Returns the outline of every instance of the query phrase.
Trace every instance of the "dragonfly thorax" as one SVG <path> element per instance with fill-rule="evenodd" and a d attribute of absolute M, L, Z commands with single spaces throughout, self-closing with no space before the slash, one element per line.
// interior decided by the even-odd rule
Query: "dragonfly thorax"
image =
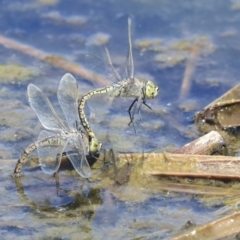
<path fill-rule="evenodd" d="M 145 87 L 145 98 L 147 99 L 151 99 L 155 98 L 159 91 L 159 87 L 155 85 L 152 81 L 147 81 Z"/>

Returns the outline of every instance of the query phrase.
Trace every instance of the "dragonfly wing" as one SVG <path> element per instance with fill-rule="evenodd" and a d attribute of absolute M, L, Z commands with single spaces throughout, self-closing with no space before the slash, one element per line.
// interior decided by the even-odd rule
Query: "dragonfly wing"
<path fill-rule="evenodd" d="M 66 73 L 61 79 L 58 91 L 58 100 L 59 102 L 66 119 L 70 129 L 74 129 L 78 128 L 77 124 L 81 123 L 80 122 L 78 111 L 77 112 L 78 106 L 78 86 L 77 82 L 73 76 L 69 73 Z"/>
<path fill-rule="evenodd" d="M 131 80 L 134 76 L 134 66 L 132 50 L 132 38 L 131 40 L 132 36 L 131 37 L 132 33 L 132 19 L 130 18 L 128 18 L 128 38 L 129 46 L 127 59 L 125 71 L 127 75 L 126 79 L 127 78 L 131 78 Z"/>
<path fill-rule="evenodd" d="M 80 176 L 84 178 L 89 178 L 91 175 L 91 169 L 88 162 L 86 158 L 86 149 L 84 144 L 80 136 L 70 140 L 67 145 L 65 149 L 67 156 L 71 162 L 73 166 Z"/>
<path fill-rule="evenodd" d="M 44 173 L 48 174 L 52 174 L 56 172 L 59 168 L 61 161 L 62 153 L 67 143 L 67 139 L 62 139 L 60 134 L 53 133 L 45 130 L 42 130 L 39 135 L 37 143 L 37 147 L 40 165 Z"/>
<path fill-rule="evenodd" d="M 90 40 L 86 45 L 87 51 L 86 57 L 85 55 L 87 67 L 96 72 L 102 76 L 111 83 L 117 83 L 123 79 L 121 77 L 114 67 L 112 63 L 111 57 L 109 51 L 106 46 L 102 43 L 100 39 L 95 39 L 94 43 Z"/>
<path fill-rule="evenodd" d="M 29 84 L 27 89 L 28 93 L 29 101 L 30 105 L 35 112 L 39 120 L 43 126 L 45 128 L 49 130 L 56 130 L 65 129 L 65 127 L 63 123 L 57 115 L 52 106 L 49 100 L 43 92 L 37 87 L 33 84 Z"/>
<path fill-rule="evenodd" d="M 113 75 L 114 75 L 115 78 L 119 81 L 123 80 L 121 78 L 121 77 L 113 65 L 112 62 L 111 56 L 109 51 L 107 47 L 105 46 L 104 46 L 107 58 L 107 64 L 108 62 L 107 67 L 109 72 Z"/>

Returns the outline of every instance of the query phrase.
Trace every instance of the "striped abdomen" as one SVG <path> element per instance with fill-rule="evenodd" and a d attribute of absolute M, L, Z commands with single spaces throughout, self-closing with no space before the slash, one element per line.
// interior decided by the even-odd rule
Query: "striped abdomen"
<path fill-rule="evenodd" d="M 103 88 L 96 90 L 90 91 L 82 97 L 79 103 L 78 109 L 79 115 L 82 125 L 87 133 L 90 139 L 95 137 L 95 135 L 91 129 L 88 122 L 84 111 L 85 103 L 86 101 L 94 95 L 101 94 L 105 94 L 111 92 L 115 89 L 114 86 L 111 86 Z"/>
<path fill-rule="evenodd" d="M 30 153 L 37 149 L 37 146 L 57 146 L 61 145 L 61 139 L 58 137 L 53 137 L 49 138 L 46 138 L 35 142 L 29 145 L 23 152 L 21 156 L 17 162 L 16 166 L 14 170 L 14 172 L 12 176 L 15 178 L 15 177 L 19 177 L 20 175 L 21 170 L 23 165 L 26 161 L 27 158 Z"/>

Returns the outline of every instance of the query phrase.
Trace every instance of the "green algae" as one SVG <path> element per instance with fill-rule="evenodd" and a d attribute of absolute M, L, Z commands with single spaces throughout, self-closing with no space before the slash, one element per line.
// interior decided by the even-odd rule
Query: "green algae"
<path fill-rule="evenodd" d="M 0 83 L 8 83 L 23 82 L 27 81 L 36 76 L 39 75 L 36 70 L 33 69 L 28 67 L 15 64 L 4 64 L 0 65 Z"/>

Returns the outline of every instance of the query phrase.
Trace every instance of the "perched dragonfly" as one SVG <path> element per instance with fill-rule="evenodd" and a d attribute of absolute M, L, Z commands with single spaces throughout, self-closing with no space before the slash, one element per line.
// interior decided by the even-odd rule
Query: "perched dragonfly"
<path fill-rule="evenodd" d="M 82 124 L 88 135 L 90 143 L 92 142 L 100 144 L 94 134 L 89 125 L 84 112 L 85 102 L 90 98 L 95 95 L 100 94 L 108 94 L 113 97 L 117 97 L 134 98 L 134 100 L 130 106 L 128 110 L 129 115 L 130 119 L 129 126 L 132 122 L 135 132 L 136 132 L 134 125 L 134 115 L 137 109 L 140 116 L 140 109 L 142 104 L 146 105 L 150 109 L 152 108 L 146 104 L 146 99 L 152 99 L 156 97 L 159 91 L 159 87 L 155 85 L 152 81 L 146 80 L 141 80 L 134 77 L 134 66 L 132 50 L 132 43 L 131 36 L 132 22 L 130 18 L 128 18 L 128 38 L 129 48 L 125 72 L 125 76 L 122 78 L 113 65 L 108 49 L 105 46 L 105 50 L 107 57 L 107 61 L 105 62 L 95 57 L 98 61 L 100 66 L 102 63 L 102 67 L 107 73 L 108 79 L 112 80 L 115 83 L 106 87 L 95 90 L 90 91 L 81 98 L 78 108 L 79 114 Z"/>
<path fill-rule="evenodd" d="M 59 118 L 49 100 L 43 92 L 36 86 L 32 84 L 29 84 L 27 89 L 30 105 L 35 112 L 42 125 L 46 130 L 42 130 L 40 133 L 37 141 L 31 144 L 26 148 L 18 161 L 13 174 L 13 177 L 19 177 L 22 166 L 31 152 L 37 149 L 40 163 L 43 173 L 52 174 L 58 171 L 60 165 L 63 152 L 66 152 L 67 157 L 69 158 L 73 166 L 80 176 L 87 178 L 91 175 L 91 169 L 85 156 L 90 152 L 97 152 L 99 149 L 89 144 L 88 138 L 85 132 L 83 132 L 80 126 L 80 121 L 77 110 L 78 102 L 78 86 L 76 80 L 71 74 L 67 73 L 61 79 L 57 95 L 59 103 L 67 121 L 65 123 Z M 98 145 L 100 149 L 101 145 Z"/>

